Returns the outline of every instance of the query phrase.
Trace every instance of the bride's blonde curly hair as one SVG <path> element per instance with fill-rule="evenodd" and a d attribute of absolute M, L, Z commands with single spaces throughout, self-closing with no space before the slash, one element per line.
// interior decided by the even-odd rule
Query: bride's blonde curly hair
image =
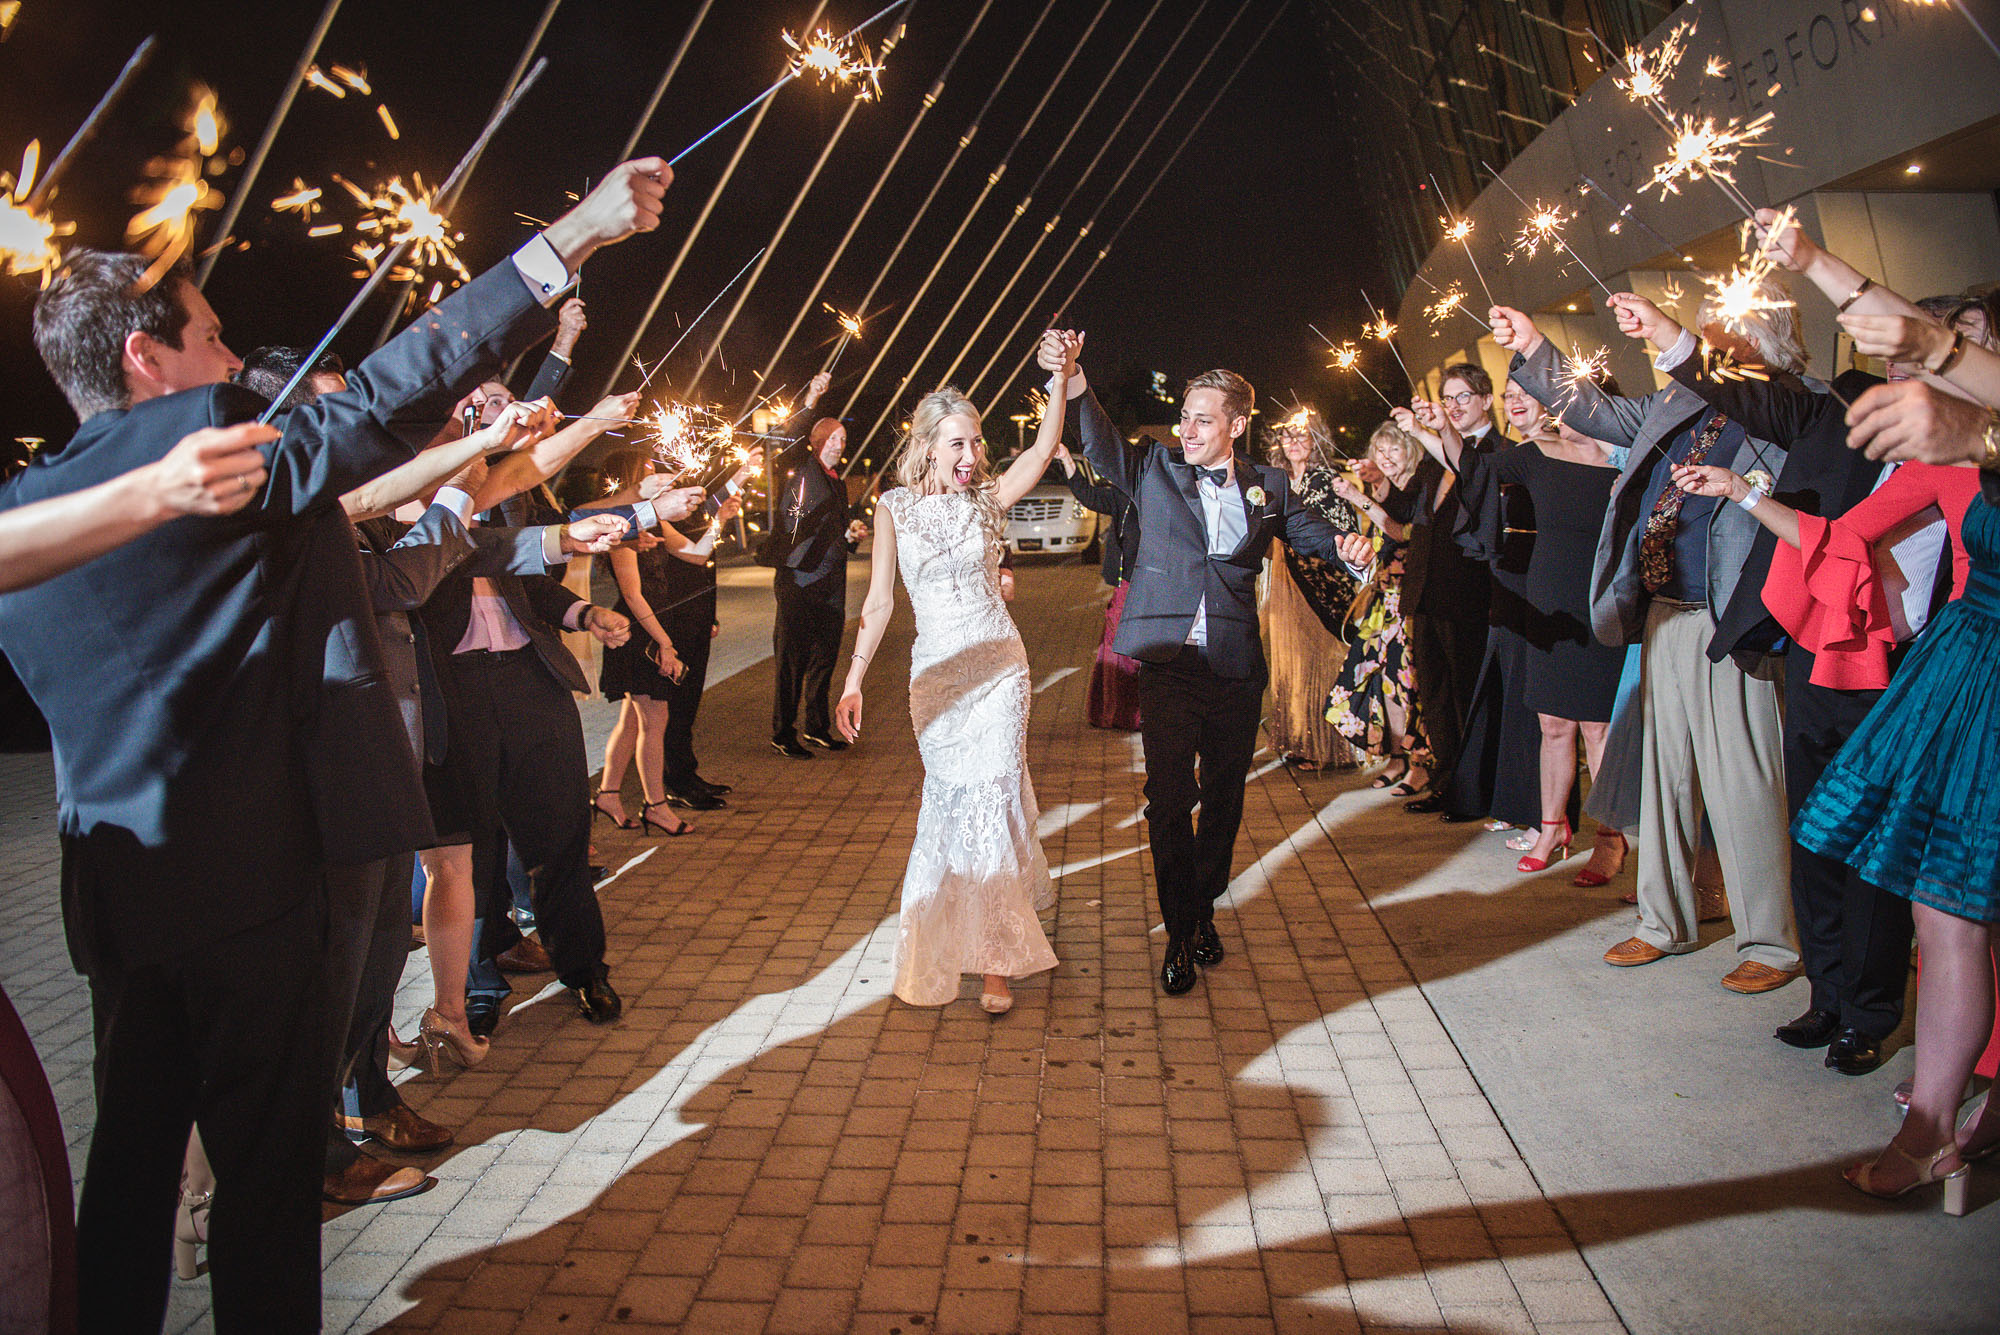
<path fill-rule="evenodd" d="M 978 410 L 956 387 L 944 386 L 922 397 L 911 415 L 910 426 L 895 465 L 896 482 L 920 495 L 939 494 L 946 490 L 938 480 L 932 455 L 943 419 L 961 413 L 979 422 Z M 983 449 L 975 455 L 973 476 L 966 492 L 989 536 L 997 540 L 1004 534 L 1005 516 L 994 494 L 995 479 L 989 474 Z"/>

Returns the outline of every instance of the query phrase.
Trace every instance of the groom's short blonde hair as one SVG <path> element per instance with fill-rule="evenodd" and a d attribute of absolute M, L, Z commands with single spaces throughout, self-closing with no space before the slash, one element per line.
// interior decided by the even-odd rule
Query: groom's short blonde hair
<path fill-rule="evenodd" d="M 1221 394 L 1225 411 L 1230 419 L 1240 417 L 1247 420 L 1254 406 L 1255 390 L 1245 378 L 1227 369 L 1214 369 L 1196 376 L 1186 383 L 1184 394 L 1202 388 L 1215 389 Z"/>

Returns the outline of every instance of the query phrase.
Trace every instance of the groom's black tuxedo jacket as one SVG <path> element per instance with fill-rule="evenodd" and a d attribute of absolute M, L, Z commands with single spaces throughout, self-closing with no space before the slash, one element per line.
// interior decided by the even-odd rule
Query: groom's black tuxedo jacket
<path fill-rule="evenodd" d="M 1142 662 L 1167 663 L 1181 653 L 1198 609 L 1206 599 L 1206 656 L 1211 670 L 1224 678 L 1263 680 L 1268 676 L 1258 617 L 1256 583 L 1274 537 L 1306 555 L 1338 562 L 1337 531 L 1290 493 L 1285 472 L 1235 456 L 1233 477 L 1245 514 L 1245 536 L 1231 553 L 1210 556 L 1206 523 L 1193 469 L 1176 451 L 1149 440 L 1128 444 L 1090 391 L 1078 400 L 1077 423 L 1087 458 L 1105 481 L 1131 498 L 1138 512 L 1139 547 L 1113 648 Z"/>
<path fill-rule="evenodd" d="M 411 849 L 421 840 L 425 805 L 395 699 L 382 672 L 381 646 L 352 531 L 338 503 L 342 493 L 408 459 L 459 397 L 547 330 L 550 320 L 510 260 L 454 294 L 353 370 L 347 389 L 280 416 L 281 438 L 264 447 L 270 478 L 252 505 L 231 517 L 177 519 L 60 577 L 0 598 L 0 642 L 48 719 L 53 733 L 65 854 L 64 905 L 77 962 L 88 973 L 101 951 L 129 963 L 187 953 L 292 909 L 317 890 L 318 866 L 368 861 Z M 88 487 L 160 458 L 193 429 L 253 420 L 267 403 L 239 386 L 214 385 L 99 414 L 0 487 L 0 509 Z"/>

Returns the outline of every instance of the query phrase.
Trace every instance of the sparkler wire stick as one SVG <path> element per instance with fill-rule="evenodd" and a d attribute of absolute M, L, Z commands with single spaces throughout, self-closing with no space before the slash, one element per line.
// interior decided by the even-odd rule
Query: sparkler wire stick
<path fill-rule="evenodd" d="M 1607 285 L 1573 249 L 1557 229 L 1551 228 L 1545 233 L 1575 261 L 1608 298 L 1614 295 Z M 1525 208 L 1533 209 L 1505 179 L 1500 173 L 1496 172 L 1482 160 L 1480 165 L 1496 180 Z"/>
<path fill-rule="evenodd" d="M 219 242 L 208 254 L 196 275 L 195 285 L 198 290 L 204 287 L 226 246 L 219 244 L 231 235 L 245 203 L 251 194 L 275 138 L 305 81 L 307 71 L 315 62 L 322 43 L 341 4 L 341 0 L 328 0 L 291 74 L 219 220 L 214 234 Z"/>
<path fill-rule="evenodd" d="M 1497 304 L 1469 246 L 1470 223 L 1466 221 L 1446 204 L 1443 193 L 1439 187 L 1434 173 L 1427 173 L 1433 189 L 1437 194 L 1440 207 L 1444 207 L 1451 220 L 1447 227 L 1447 234 L 1458 240 L 1491 306 Z"/>
<path fill-rule="evenodd" d="M 456 207 L 466 181 L 477 166 L 491 135 L 485 135 L 477 144 L 468 159 L 461 162 L 450 178 L 434 193 L 432 207 L 441 220 L 447 220 Z M 535 55 L 561 1 L 549 0 L 504 87 L 499 102 L 504 105 L 511 100 L 523 80 L 523 72 Z M 393 333 L 418 282 L 418 274 L 412 273 L 404 282 L 397 300 L 392 304 L 372 346 L 380 348 Z"/>
<path fill-rule="evenodd" d="M 704 353 L 689 384 L 690 394 L 697 387 L 763 274 L 770 253 L 781 244 L 810 192 L 861 105 L 861 98 L 852 98 L 812 166 L 802 186 L 793 193 L 791 202 L 766 246 L 766 257 L 760 261 Z M 883 46 L 883 60 L 897 43 L 904 28 L 900 22 Z M 904 19 L 915 0 L 900 0 Z"/>
<path fill-rule="evenodd" d="M 980 402 L 977 391 L 1007 348 L 1011 347 L 1025 322 L 1044 306 L 1041 301 L 1083 241 L 1095 230 L 1099 219 L 1169 121 L 1190 88 L 1198 84 L 1208 64 L 1248 10 L 1239 6 L 1188 78 L 1182 81 L 1164 111 L 1154 118 L 1153 127 L 1136 150 L 1126 156 L 1125 165 L 1107 190 L 1101 194 L 1098 204 L 1032 297 L 1025 303 L 1018 318 L 969 385 L 967 396 L 974 403 Z M 1157 68 L 1162 70 L 1171 66 L 1181 41 L 1193 31 L 1206 7 L 1205 3 L 1189 21 Z M 1117 136 L 1115 132 L 1100 145 L 1099 156 L 1111 146 Z M 1141 102 L 1150 86 L 1150 79 L 1131 105 Z M 1087 177 L 1097 164 L 1095 159 L 1084 171 Z"/>
<path fill-rule="evenodd" d="M 2000 46 L 1995 39 L 1973 14 L 1963 0 L 1951 0 L 1953 6 L 1973 29 L 1997 59 L 2000 59 Z M 1920 0 L 1929 4 L 1932 0 Z"/>
<path fill-rule="evenodd" d="M 1140 213 L 1228 91 L 1289 6 L 1290 0 L 1282 0 L 1229 74 L 1221 80 L 1208 104 L 1189 125 L 1181 141 L 1160 165 L 1159 169 L 1057 309 L 1061 311 L 1068 310 L 1125 231 Z M 1032 348 L 1020 358 L 1001 383 L 1012 382 L 1035 354 Z"/>
<path fill-rule="evenodd" d="M 686 327 L 675 341 L 660 358 L 656 360 L 652 372 L 642 368 L 643 387 L 649 387 L 652 376 L 677 349 L 706 315 L 765 252 L 765 248 L 760 248 L 715 295 Z"/>
<path fill-rule="evenodd" d="M 1394 327 L 1390 325 L 1375 306 L 1364 289 L 1361 293 L 1375 323 L 1370 332 L 1389 347 L 1399 367 L 1403 372 L 1407 383 L 1414 386 L 1417 382 L 1402 359 L 1393 339 Z"/>
<path fill-rule="evenodd" d="M 965 131 L 958 138 L 945 167 L 935 175 L 923 202 L 911 217 L 897 243 L 864 294 L 857 308 L 866 311 L 871 305 L 876 292 L 884 282 L 968 146 L 974 141 L 984 120 L 1054 8 L 1057 0 L 1047 0 L 1026 36 L 1016 46 L 1000 77 L 990 85 L 985 99 Z M 935 263 L 874 359 L 864 373 L 838 415 L 845 419 L 897 336 L 934 279 L 938 267 Z M 990 174 L 979 199 L 980 203 L 1005 171 L 1005 158 Z M 969 213 L 961 217 L 960 235 L 969 223 Z M 857 450 L 846 466 L 850 471 L 860 454 Z"/>
<path fill-rule="evenodd" d="M 775 95 L 782 88 L 799 77 L 804 70 L 789 70 L 787 73 L 750 101 L 684 148 L 667 162 L 668 167 L 677 166 L 679 162 L 735 121 Z M 874 25 L 907 0 L 894 1 L 849 31 L 844 40 L 853 38 Z M 810 29 L 812 20 L 805 26 Z"/>
<path fill-rule="evenodd" d="M 1692 266 L 1692 262 L 1676 247 L 1642 218 L 1633 212 L 1633 205 L 1628 202 L 1622 202 L 1603 187 L 1592 176 L 1584 175 L 1579 178 L 1582 184 L 1602 197 L 1618 211 L 1616 216 L 1619 221 L 1631 221 L 1650 236 L 1664 249 Z"/>
<path fill-rule="evenodd" d="M 612 364 L 605 377 L 599 397 L 608 392 L 624 365 L 634 360 L 636 350 L 656 317 L 667 294 L 717 206 L 769 111 L 771 103 L 767 100 L 751 120 L 657 286 L 645 312 L 635 325 L 621 354 Z M 809 30 L 825 10 L 826 0 L 819 0 L 805 24 Z"/>
<path fill-rule="evenodd" d="M 1121 133 L 1130 116 L 1172 59 L 1171 55 L 1155 65 L 1143 83 L 1140 92 L 1127 101 L 1125 111 L 1108 135 L 1100 138 L 1099 147 L 1037 235 L 1000 293 L 985 304 L 987 310 L 973 331 L 959 343 L 959 352 L 939 378 L 940 383 L 956 384 L 955 375 L 1056 228 L 1082 186 L 1101 159 L 1111 140 Z M 1045 162 L 1034 186 L 1030 187 L 1017 218 L 1021 217 L 1055 160 L 1064 153 L 1080 126 L 1087 120 L 1101 96 L 1118 75 L 1138 40 L 1157 16 L 1163 0 L 1155 0 L 1143 19 L 1135 26 L 1128 41 L 1082 110 L 1076 114 L 1062 141 Z M 1194 20 L 1189 18 L 1176 39 L 1175 49 Z"/>
<path fill-rule="evenodd" d="M 631 159 L 641 136 L 657 111 L 669 84 L 677 72 L 686 53 L 712 7 L 714 0 L 704 0 L 686 31 L 627 140 L 615 160 L 621 163 Z"/>
<path fill-rule="evenodd" d="M 921 125 L 942 94 L 947 80 L 995 1 L 985 0 L 950 57 L 927 91 L 915 115 L 910 120 L 900 140 L 830 256 L 758 375 L 745 404 L 753 399 L 793 340 L 847 249 Z M 879 274 L 856 310 L 864 314 L 880 280 Z M 950 169 L 950 165 L 934 180 L 931 191 L 932 198 Z M 825 369 L 830 373 L 840 351 L 838 347 Z M 892 263 L 901 250 L 900 242 L 887 263 Z"/>
<path fill-rule="evenodd" d="M 1055 154 L 1046 157 L 1028 194 L 1009 216 L 998 238 L 990 244 L 970 279 L 965 283 L 944 317 L 935 324 L 931 337 L 886 399 L 881 413 L 859 439 L 863 449 L 895 408 L 897 399 L 914 378 L 973 289 L 1031 203 L 1033 191 L 1037 190 L 1055 161 Z M 1044 89 L 1021 133 L 1003 156 L 1000 170 L 1004 170 L 1027 131 L 1039 117 L 1112 6 L 1113 0 L 1105 0 Z M 934 265 L 931 278 L 939 272 L 987 196 L 988 191 L 982 191 L 980 198 L 967 214 L 953 240 Z M 914 298 L 903 314 L 905 319 L 916 310 L 917 302 Z M 1072 132 L 1082 122 L 1079 118 L 1072 121 Z M 989 187 L 999 177 L 997 173 L 989 179 Z M 1100 80 L 1098 90 L 1105 86 Z"/>
<path fill-rule="evenodd" d="M 257 421 L 267 424 L 339 334 L 398 264 L 413 242 L 414 237 L 405 237 L 387 254 L 364 282 L 343 312 L 321 337 Z M 493 113 L 480 133 L 445 183 L 446 190 L 459 182 L 500 127 L 539 78 L 548 63 L 543 57 L 516 86 L 513 92 Z"/>
<path fill-rule="evenodd" d="M 40 177 L 39 181 L 21 205 L 30 214 L 43 211 L 57 183 L 83 148 L 94 139 L 111 111 L 152 56 L 157 43 L 157 36 L 148 36 L 133 52 L 114 81 Z"/>

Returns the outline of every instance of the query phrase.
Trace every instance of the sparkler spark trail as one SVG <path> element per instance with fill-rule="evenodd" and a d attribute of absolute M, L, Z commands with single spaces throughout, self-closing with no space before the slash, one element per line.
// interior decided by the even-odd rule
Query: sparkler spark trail
<path fill-rule="evenodd" d="M 297 212 L 303 220 L 309 220 L 323 210 L 322 200 L 323 192 L 321 188 L 306 185 L 301 178 L 295 177 L 291 191 L 273 200 L 270 206 L 274 212 Z M 335 231 L 340 230 L 336 224 Z"/>
<path fill-rule="evenodd" d="M 837 38 L 822 28 L 801 42 L 788 31 L 781 34 L 785 45 L 791 49 L 790 71 L 793 77 L 809 74 L 823 84 L 854 88 L 856 99 L 866 102 L 880 97 L 879 77 L 883 66 L 874 60 L 866 43 L 853 33 Z"/>
<path fill-rule="evenodd" d="M 184 137 L 170 154 L 152 159 L 145 170 L 149 180 L 134 191 L 134 201 L 144 207 L 126 224 L 126 241 L 155 260 L 139 283 L 142 289 L 149 288 L 169 271 L 192 244 L 196 211 L 222 207 L 220 195 L 208 186 L 206 176 L 221 165 L 211 161 L 227 125 L 218 109 L 213 91 L 198 83 L 192 88 L 190 105 L 183 122 Z"/>
<path fill-rule="evenodd" d="M 1528 254 L 1532 257 L 1535 248 L 1545 241 L 1552 242 L 1574 260 L 1608 298 L 1613 294 L 1606 284 L 1574 250 L 1562 235 L 1561 228 L 1569 218 L 1559 207 L 1546 207 L 1538 203 L 1531 205 L 1498 173 L 1482 161 L 1480 165 L 1532 214 L 1516 244 L 1516 249 L 1533 239 Z"/>
<path fill-rule="evenodd" d="M 345 99 L 346 89 L 339 83 L 330 78 L 315 64 L 309 64 L 302 79 L 306 85 L 320 90 L 337 99 Z"/>
<path fill-rule="evenodd" d="M 1392 411 L 1397 405 L 1390 400 L 1358 366 L 1360 350 L 1353 342 L 1336 345 L 1314 326 L 1309 323 L 1308 327 L 1326 343 L 1332 353 L 1332 359 L 1328 364 L 1331 369 L 1356 374 Z"/>
<path fill-rule="evenodd" d="M 723 130 L 773 96 L 787 84 L 800 77 L 806 69 L 795 61 L 785 74 L 750 101 L 689 144 L 667 161 L 671 168 Z M 853 59 L 852 49 L 841 44 L 858 43 L 859 35 L 904 4 L 905 0 L 893 1 L 837 40 L 827 54 L 815 56 L 815 60 L 830 73 L 834 70 L 846 70 Z M 855 95 L 862 100 L 872 98 L 880 90 L 874 79 L 880 67 L 865 71 L 856 64 L 843 82 L 866 78 Z M 804 49 L 788 32 L 783 38 L 796 54 Z"/>
<path fill-rule="evenodd" d="M 1388 346 L 1405 377 L 1406 383 L 1412 385 L 1416 383 L 1394 342 L 1396 328 L 1375 305 L 1364 289 L 1361 294 L 1374 322 L 1366 327 L 1367 334 L 1380 340 Z"/>
<path fill-rule="evenodd" d="M 408 241 L 409 247 L 400 257 L 391 278 L 397 282 L 424 277 L 440 269 L 450 272 L 452 287 L 471 279 L 455 248 L 462 235 L 451 230 L 450 222 L 436 210 L 436 194 L 426 189 L 420 174 L 412 173 L 412 184 L 407 187 L 397 175 L 371 194 L 336 174 L 334 178 L 364 211 L 353 227 L 364 238 L 356 241 L 351 251 L 370 273 L 384 256 Z"/>
<path fill-rule="evenodd" d="M 1760 246 L 1747 244 L 1745 258 L 1725 274 L 1702 276 L 1709 293 L 1707 302 L 1713 309 L 1717 322 L 1732 332 L 1744 333 L 1748 317 L 1758 313 L 1792 308 L 1795 303 L 1769 280 L 1778 265 Z M 1776 235 L 1796 225 L 1796 211 L 1789 206 L 1773 220 L 1768 234 Z"/>
<path fill-rule="evenodd" d="M 1490 306 L 1497 304 L 1470 248 L 1469 239 L 1473 226 L 1471 219 L 1460 217 L 1454 219 L 1449 213 L 1439 219 L 1446 238 L 1460 244 L 1475 275 L 1480 283 Z M 1444 196 L 1434 174 L 1429 174 L 1429 180 L 1438 200 L 1443 204 Z"/>
<path fill-rule="evenodd" d="M 830 374 L 848 343 L 860 335 L 862 327 L 861 319 L 856 315 L 852 315 L 841 311 L 830 304 L 822 302 L 823 309 L 834 316 L 836 322 L 843 332 L 823 370 Z"/>
<path fill-rule="evenodd" d="M 1491 333 L 1491 325 L 1463 307 L 1467 295 L 1461 284 L 1454 282 L 1447 288 L 1442 289 L 1419 272 L 1416 277 L 1439 296 L 1437 300 L 1425 308 L 1425 315 L 1433 326 L 1441 323 L 1454 312 L 1464 315 Z"/>
<path fill-rule="evenodd" d="M 1573 404 L 1581 387 L 1586 384 L 1596 384 L 1609 373 L 1610 350 L 1604 346 L 1589 353 L 1572 353 L 1568 361 L 1567 369 L 1561 378 L 1564 389 L 1563 401 L 1556 408 L 1558 415 Z"/>
<path fill-rule="evenodd" d="M 73 232 L 73 226 L 63 225 L 31 205 L 40 155 L 39 140 L 28 143 L 18 175 L 10 176 L 0 172 L 0 273 L 13 276 L 39 272 L 45 284 L 61 257 L 54 243 L 56 237 Z"/>
<path fill-rule="evenodd" d="M 1613 78 L 1616 85 L 1634 99 L 1645 101 L 1656 101 L 1664 95 L 1665 87 L 1685 53 L 1686 40 L 1693 26 L 1692 22 L 1684 20 L 1675 24 L 1651 55 L 1639 48 L 1628 48 L 1624 60 L 1626 74 Z"/>
<path fill-rule="evenodd" d="M 1642 188 L 1657 188 L 1662 198 L 1678 192 L 1680 180 L 1714 179 L 1745 212 L 1755 214 L 1735 189 L 1734 167 L 1743 148 L 1764 146 L 1767 142 L 1762 136 L 1774 126 L 1774 115 L 1766 111 L 1747 123 L 1734 118 L 1719 124 L 1712 118 L 1683 115 L 1671 123 L 1669 153 Z"/>

